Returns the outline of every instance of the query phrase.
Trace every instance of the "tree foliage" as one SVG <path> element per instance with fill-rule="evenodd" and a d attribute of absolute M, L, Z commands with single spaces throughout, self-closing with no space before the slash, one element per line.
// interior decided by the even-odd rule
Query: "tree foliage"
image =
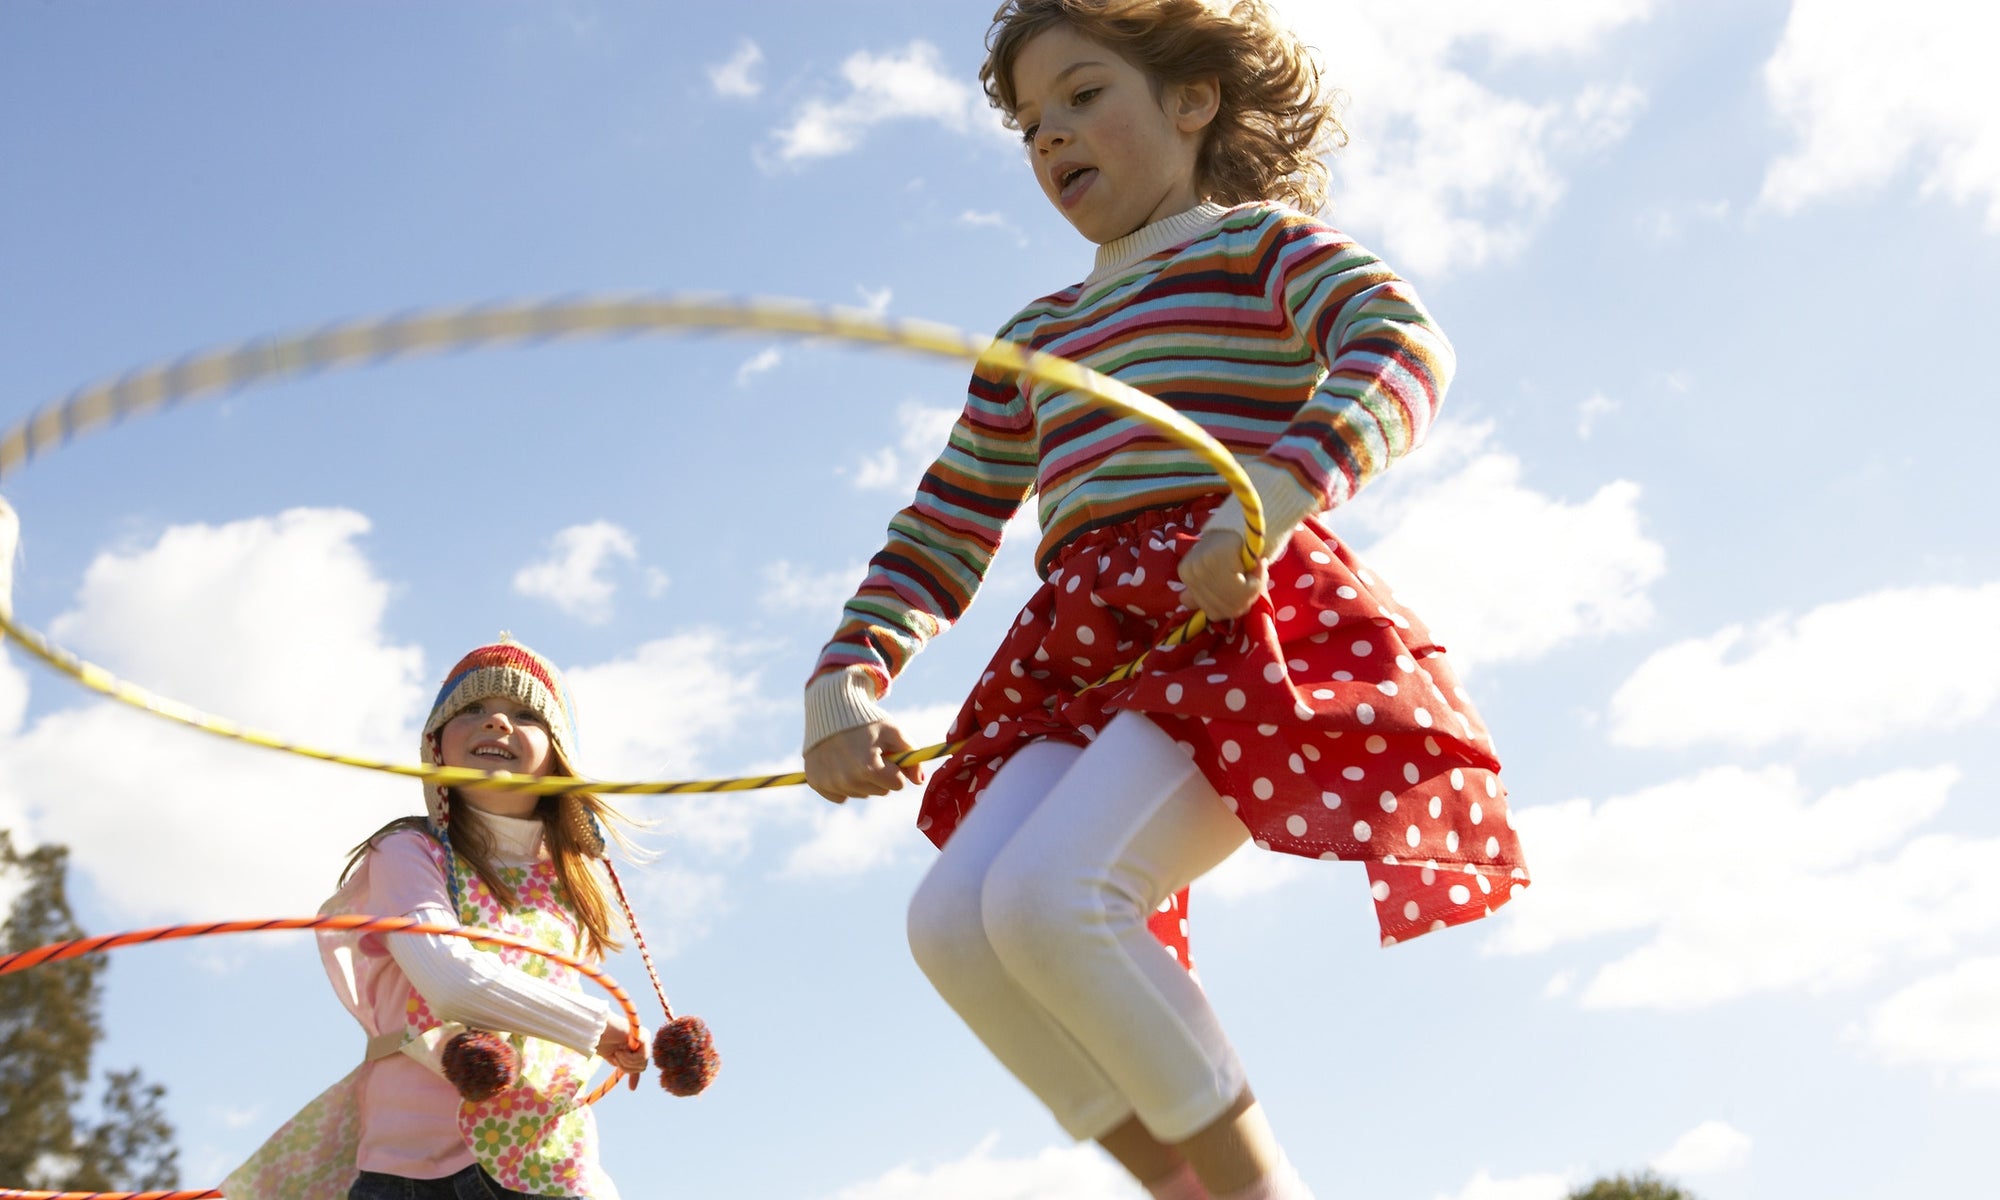
<path fill-rule="evenodd" d="M 1629 1176 L 1623 1174 L 1597 1179 L 1585 1187 L 1569 1193 L 1566 1200 L 1697 1200 L 1694 1195 L 1648 1171 Z"/>
<path fill-rule="evenodd" d="M 69 1190 L 156 1189 L 176 1187 L 178 1175 L 172 1128 L 162 1111 L 163 1087 L 145 1082 L 138 1070 L 108 1072 L 95 1113 L 79 1111 L 91 1076 L 91 1059 L 102 1034 L 99 1004 L 104 958 L 92 956 L 0 976 L 0 1186 Z M 0 932 L 0 952 L 11 953 L 82 936 L 69 904 L 66 887 L 67 849 L 46 845 L 22 855 L 7 831 L 0 829 L 0 899 L 12 894 Z"/>

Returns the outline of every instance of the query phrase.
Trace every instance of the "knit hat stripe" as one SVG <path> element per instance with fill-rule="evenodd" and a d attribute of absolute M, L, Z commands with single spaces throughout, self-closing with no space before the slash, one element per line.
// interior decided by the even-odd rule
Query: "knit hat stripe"
<path fill-rule="evenodd" d="M 573 705 L 559 675 L 540 657 L 518 645 L 504 643 L 479 648 L 467 654 L 454 669 L 439 692 L 433 707 L 434 712 L 470 674 L 487 667 L 502 667 L 520 670 L 532 676 L 544 685 L 562 707 L 566 717 L 573 717 Z"/>
<path fill-rule="evenodd" d="M 505 642 L 477 648 L 463 657 L 447 678 L 422 729 L 422 749 L 433 750 L 432 736 L 470 704 L 502 696 L 527 705 L 539 715 L 548 730 L 553 747 L 571 768 L 576 761 L 574 711 L 560 672 L 544 658 L 519 643 Z"/>

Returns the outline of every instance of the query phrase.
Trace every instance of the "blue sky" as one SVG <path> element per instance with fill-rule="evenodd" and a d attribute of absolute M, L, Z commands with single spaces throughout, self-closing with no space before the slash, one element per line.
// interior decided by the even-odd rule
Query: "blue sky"
<path fill-rule="evenodd" d="M 1985 62 L 1997 18 L 1964 5 L 1587 0 L 1282 5 L 1350 97 L 1331 217 L 1414 279 L 1459 349 L 1460 372 L 1432 442 L 1334 520 L 1453 648 L 1501 746 L 1536 886 L 1492 921 L 1380 951 L 1359 872 L 1250 854 L 1195 889 L 1196 960 L 1291 1153 L 1320 1193 L 1408 1200 L 1551 1200 L 1591 1173 L 1658 1165 L 1710 1200 L 1973 1193 L 1991 1178 L 1984 1148 L 2000 1109 L 2000 773 L 1978 749 L 2000 731 L 2000 555 L 1985 478 L 2000 423 L 1987 352 L 2000 306 L 2000 111 Z M 864 0 L 724 5 L 555 3 L 0 5 L 0 425 L 120 369 L 263 333 L 437 304 L 626 289 L 787 295 L 983 329 L 1087 271 L 1090 248 L 1050 210 L 975 90 L 987 6 Z M 79 441 L 7 482 L 25 529 L 14 599 L 25 620 L 130 678 L 212 710 L 335 748 L 407 758 L 431 687 L 457 653 L 507 628 L 565 666 L 579 698 L 585 764 L 601 776 L 748 774 L 796 762 L 798 683 L 963 393 L 959 367 L 832 345 L 708 336 L 486 351 L 317 377 L 202 403 Z M 637 802 L 659 860 L 629 875 L 675 1002 L 715 1025 L 726 1068 L 699 1101 L 618 1092 L 601 1107 L 609 1166 L 629 1197 L 1096 1199 L 1135 1196 L 1090 1148 L 1073 1148 L 927 989 L 902 946 L 902 906 L 929 857 L 908 795 L 836 809 L 797 792 Z M 419 800 L 413 786 L 235 747 L 107 706 L 9 651 L 0 661 L 0 827 L 69 845 L 87 927 L 310 912 L 330 889 L 346 848 Z M 167 1084 L 188 1182 L 214 1181 L 359 1053 L 304 939 L 260 938 L 124 950 L 108 972 L 104 1058 Z M 891 708 L 933 739 L 1033 578 L 1016 546 L 966 619 L 912 666 Z M 637 995 L 645 976 L 628 955 L 611 972 Z"/>

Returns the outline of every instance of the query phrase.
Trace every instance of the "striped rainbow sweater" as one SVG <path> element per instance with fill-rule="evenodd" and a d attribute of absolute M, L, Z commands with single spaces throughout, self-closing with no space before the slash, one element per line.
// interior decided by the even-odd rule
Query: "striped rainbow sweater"
<path fill-rule="evenodd" d="M 1258 459 L 1289 474 L 1325 511 L 1345 501 L 1399 456 L 1421 443 L 1454 367 L 1453 351 L 1407 283 L 1341 233 L 1303 214 L 1265 201 L 1226 209 L 1208 204 L 1103 247 L 1091 278 L 1027 305 L 998 336 L 1075 360 L 1159 398 L 1197 423 L 1248 465 Z M 1135 419 L 1104 411 L 1084 397 L 981 368 L 944 450 L 923 477 L 914 502 L 891 519 L 887 541 L 818 661 L 813 678 L 847 667 L 865 667 L 879 696 L 923 643 L 956 620 L 970 603 L 996 551 L 1006 522 L 1033 492 L 1040 496 L 1038 569 L 1045 576 L 1063 547 L 1081 533 L 1225 490 L 1212 470 Z M 1166 238 L 1156 252 L 1131 261 L 1134 247 Z"/>

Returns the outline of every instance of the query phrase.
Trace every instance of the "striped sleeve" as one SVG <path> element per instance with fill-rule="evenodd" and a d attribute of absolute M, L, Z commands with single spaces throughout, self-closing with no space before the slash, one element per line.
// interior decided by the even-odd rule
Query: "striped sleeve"
<path fill-rule="evenodd" d="M 1289 239 L 1280 261 L 1282 299 L 1295 333 L 1308 343 L 1327 374 L 1265 457 L 1290 472 L 1299 483 L 1323 498 L 1325 510 L 1345 502 L 1394 461 L 1423 442 L 1455 368 L 1454 350 L 1410 286 L 1371 254 L 1327 227 L 1302 221 L 1281 231 Z"/>
<path fill-rule="evenodd" d="M 908 661 L 930 639 L 957 620 L 971 602 L 998 549 L 1004 527 L 1034 490 L 1037 462 L 1032 413 L 1013 376 L 981 369 L 974 373 L 965 407 L 953 427 L 947 445 L 922 478 L 914 500 L 891 520 L 886 544 L 873 558 L 860 589 L 844 607 L 840 625 L 820 656 L 812 678 L 851 666 L 866 668 L 880 697 Z"/>

